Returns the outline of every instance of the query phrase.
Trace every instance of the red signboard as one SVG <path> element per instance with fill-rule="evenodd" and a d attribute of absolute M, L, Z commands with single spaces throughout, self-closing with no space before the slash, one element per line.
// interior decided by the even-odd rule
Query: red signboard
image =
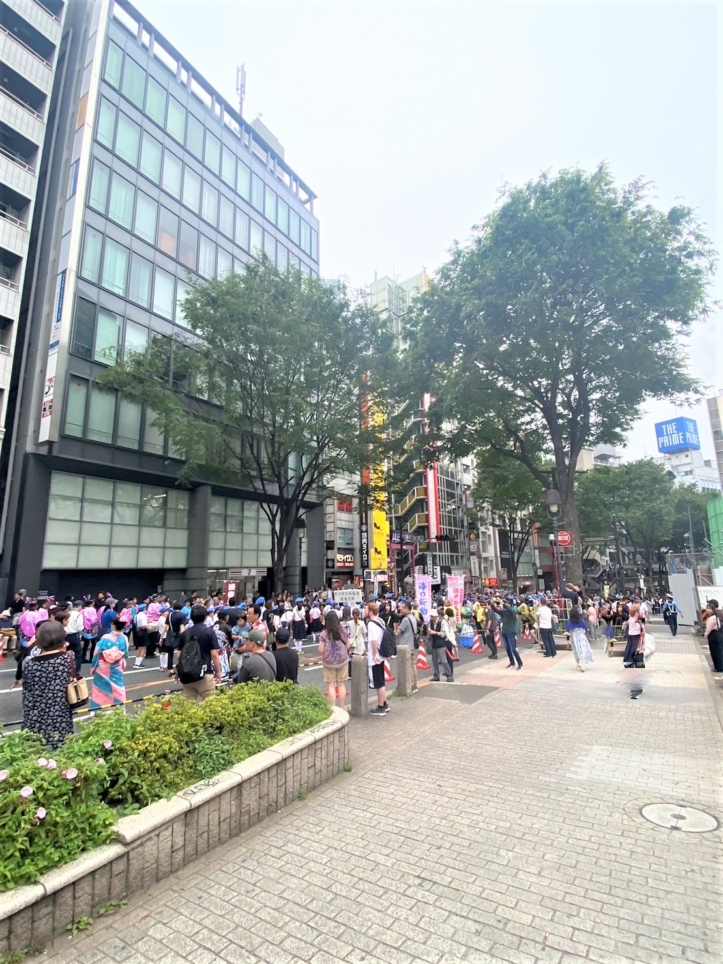
<path fill-rule="evenodd" d="M 558 530 L 558 543 L 561 548 L 565 548 L 571 546 L 573 542 L 573 538 L 572 534 L 569 530 L 563 529 Z"/>
<path fill-rule="evenodd" d="M 353 503 L 352 499 L 341 498 L 337 500 L 337 507 L 338 511 L 350 513 L 353 511 Z"/>

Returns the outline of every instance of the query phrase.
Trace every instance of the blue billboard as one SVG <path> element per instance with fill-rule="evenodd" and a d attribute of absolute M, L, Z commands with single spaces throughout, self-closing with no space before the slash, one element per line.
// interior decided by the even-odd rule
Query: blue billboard
<path fill-rule="evenodd" d="M 669 453 L 691 449 L 700 450 L 700 442 L 696 420 L 683 417 L 679 417 L 672 420 L 656 424 L 657 447 L 660 453 Z"/>

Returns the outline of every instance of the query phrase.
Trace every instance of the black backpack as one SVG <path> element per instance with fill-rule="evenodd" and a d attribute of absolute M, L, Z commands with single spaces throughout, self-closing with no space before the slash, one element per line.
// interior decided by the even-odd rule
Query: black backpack
<path fill-rule="evenodd" d="M 203 656 L 197 634 L 189 635 L 183 645 L 176 664 L 176 672 L 181 683 L 189 684 L 200 681 L 206 673 L 206 661 Z M 205 630 L 206 626 L 200 626 L 201 630 Z M 195 627 L 189 632 L 193 633 Z"/>
<path fill-rule="evenodd" d="M 378 652 L 380 657 L 384 659 L 388 659 L 396 654 L 396 644 L 393 632 L 388 626 L 383 626 L 382 622 L 377 620 L 377 624 L 383 628 L 383 634 L 379 646 Z"/>

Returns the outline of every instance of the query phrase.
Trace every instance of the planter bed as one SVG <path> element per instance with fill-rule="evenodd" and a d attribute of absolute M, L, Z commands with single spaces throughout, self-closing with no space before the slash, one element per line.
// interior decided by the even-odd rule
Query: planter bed
<path fill-rule="evenodd" d="M 348 713 L 335 707 L 329 719 L 176 794 L 168 800 L 157 801 L 136 814 L 118 819 L 115 829 L 116 841 L 83 854 L 77 859 L 43 875 L 37 883 L 0 893 L 0 958 L 33 946 L 45 945 L 80 918 L 93 916 L 105 904 L 142 890 L 167 877 L 219 845 L 229 841 L 308 791 L 315 789 L 341 772 L 348 758 Z"/>

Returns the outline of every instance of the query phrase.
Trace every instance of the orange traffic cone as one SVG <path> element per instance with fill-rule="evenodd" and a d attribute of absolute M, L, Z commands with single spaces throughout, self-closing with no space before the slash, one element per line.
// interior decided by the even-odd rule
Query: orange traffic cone
<path fill-rule="evenodd" d="M 395 681 L 396 678 L 391 674 L 390 664 L 388 659 L 385 659 L 384 662 L 385 678 L 385 682 Z"/>
<path fill-rule="evenodd" d="M 529 624 L 525 624 L 524 628 L 523 637 L 525 641 L 531 640 L 532 636 Z"/>
<path fill-rule="evenodd" d="M 479 634 L 475 634 L 473 641 L 473 645 L 470 652 L 480 654 L 483 652 L 482 648 L 480 644 Z"/>
<path fill-rule="evenodd" d="M 417 659 L 417 670 L 428 670 L 431 668 L 427 658 L 424 642 L 420 639 L 419 643 L 419 647 Z"/>
<path fill-rule="evenodd" d="M 502 648 L 501 633 L 498 628 L 495 632 L 494 637 L 496 646 L 498 649 Z"/>

